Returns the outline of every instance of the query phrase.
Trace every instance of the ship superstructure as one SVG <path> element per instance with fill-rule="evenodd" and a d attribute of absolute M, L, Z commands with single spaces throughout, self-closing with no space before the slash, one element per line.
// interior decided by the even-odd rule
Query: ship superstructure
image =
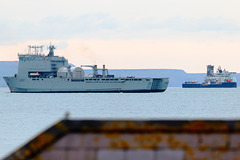
<path fill-rule="evenodd" d="M 19 60 L 18 73 L 13 76 L 4 78 L 11 92 L 19 93 L 23 93 L 60 92 L 162 92 L 166 90 L 169 82 L 169 78 L 137 78 L 133 76 L 125 77 L 115 77 L 114 75 L 110 75 L 104 64 L 102 68 L 98 68 L 97 65 L 83 65 L 80 67 L 71 67 L 68 62 L 66 58 L 53 55 L 55 47 L 52 44 L 48 47 L 49 51 L 48 55 L 43 54 L 43 46 L 29 46 L 29 50 L 27 54 L 18 54 Z M 85 76 L 85 73 L 82 67 L 89 67 L 93 70 L 92 74 Z"/>
<path fill-rule="evenodd" d="M 189 81 L 182 84 L 182 87 L 185 88 L 236 88 L 237 86 L 237 84 L 236 77 L 235 77 L 231 75 L 237 73 L 235 72 L 229 72 L 224 69 L 223 71 L 220 66 L 218 68 L 216 73 L 214 73 L 214 66 L 212 65 L 207 65 L 207 74 L 203 83 L 201 83 L 201 84 L 196 81 Z"/>

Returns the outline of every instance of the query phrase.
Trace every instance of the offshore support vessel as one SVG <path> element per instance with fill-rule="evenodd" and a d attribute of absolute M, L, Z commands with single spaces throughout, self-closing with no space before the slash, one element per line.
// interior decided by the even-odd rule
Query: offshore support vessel
<path fill-rule="evenodd" d="M 208 65 L 207 68 L 207 75 L 205 78 L 204 82 L 202 83 L 201 84 L 196 81 L 189 81 L 182 84 L 182 88 L 236 88 L 237 86 L 237 84 L 236 77 L 234 77 L 230 74 L 234 74 L 237 72 L 229 72 L 224 69 L 223 71 L 220 66 L 218 67 L 217 72 L 218 73 L 214 74 L 214 66 L 210 65 Z"/>
<path fill-rule="evenodd" d="M 169 82 L 169 78 L 135 78 L 134 76 L 126 77 L 114 77 L 114 75 L 110 75 L 104 64 L 102 69 L 97 68 L 97 65 L 83 65 L 80 67 L 72 67 L 68 64 L 68 60 L 63 57 L 55 56 L 54 53 L 55 46 L 50 44 L 49 49 L 49 54 L 44 56 L 43 51 L 43 46 L 29 46 L 29 50 L 27 54 L 18 54 L 19 60 L 18 73 L 13 76 L 9 77 L 3 77 L 7 84 L 11 92 L 18 93 L 48 93 L 71 92 L 162 92 L 166 90 Z M 94 73 L 85 77 L 83 67 L 91 67 Z M 100 70 L 101 74 L 98 74 Z"/>

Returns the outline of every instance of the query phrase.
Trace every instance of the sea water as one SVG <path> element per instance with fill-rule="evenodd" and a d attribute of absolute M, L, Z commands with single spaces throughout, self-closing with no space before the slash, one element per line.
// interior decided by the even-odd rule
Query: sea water
<path fill-rule="evenodd" d="M 157 120 L 176 119 L 174 120 L 182 119 L 186 120 L 193 119 L 240 119 L 240 88 L 225 89 L 223 88 L 200 88 L 196 89 L 184 88 L 173 88 L 169 87 L 165 92 L 161 93 L 47 93 L 10 93 L 8 88 L 0 88 L 0 159 L 4 157 L 16 149 L 24 144 L 35 136 L 49 127 L 57 121 L 63 119 L 66 112 L 70 112 L 70 118 L 75 119 L 136 119 L 145 120 L 152 119 Z"/>

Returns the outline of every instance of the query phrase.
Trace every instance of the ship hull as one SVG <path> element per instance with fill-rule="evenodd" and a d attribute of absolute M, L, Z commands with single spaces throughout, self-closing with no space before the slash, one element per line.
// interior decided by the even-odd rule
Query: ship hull
<path fill-rule="evenodd" d="M 215 84 L 207 84 L 209 85 L 203 84 L 198 84 L 200 83 L 194 84 L 188 84 L 184 83 L 182 84 L 182 88 L 235 88 L 237 87 L 237 83 L 235 82 L 225 82 L 227 83 Z"/>
<path fill-rule="evenodd" d="M 121 92 L 126 93 L 136 93 L 159 92 L 164 92 L 167 88 L 169 82 L 168 78 L 153 78 L 123 79 L 119 78 L 109 79 L 104 81 L 95 79 L 83 79 L 74 81 L 70 79 L 60 78 L 42 78 L 34 79 L 30 78 L 24 79 L 19 79 L 16 77 L 4 77 L 4 81 L 5 80 L 9 88 L 12 93 L 117 93 Z"/>

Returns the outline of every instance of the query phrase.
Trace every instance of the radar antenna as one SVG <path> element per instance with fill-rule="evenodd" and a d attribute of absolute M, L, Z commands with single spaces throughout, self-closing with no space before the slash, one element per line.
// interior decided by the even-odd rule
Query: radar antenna
<path fill-rule="evenodd" d="M 31 45 L 27 46 L 29 47 L 29 51 L 28 51 L 30 55 L 31 53 L 31 49 L 34 49 L 34 54 L 36 54 L 37 55 L 42 53 L 43 51 L 43 49 L 44 45 L 36 46 L 37 45 L 32 46 Z M 39 50 L 40 48 L 40 52 Z"/>
<path fill-rule="evenodd" d="M 49 52 L 48 56 L 51 57 L 55 56 L 54 55 L 54 49 L 56 49 L 55 46 L 50 43 L 49 48 L 48 46 Z"/>
<path fill-rule="evenodd" d="M 219 66 L 217 70 L 219 71 L 217 72 L 221 74 L 223 72 L 221 68 L 221 66 Z"/>

